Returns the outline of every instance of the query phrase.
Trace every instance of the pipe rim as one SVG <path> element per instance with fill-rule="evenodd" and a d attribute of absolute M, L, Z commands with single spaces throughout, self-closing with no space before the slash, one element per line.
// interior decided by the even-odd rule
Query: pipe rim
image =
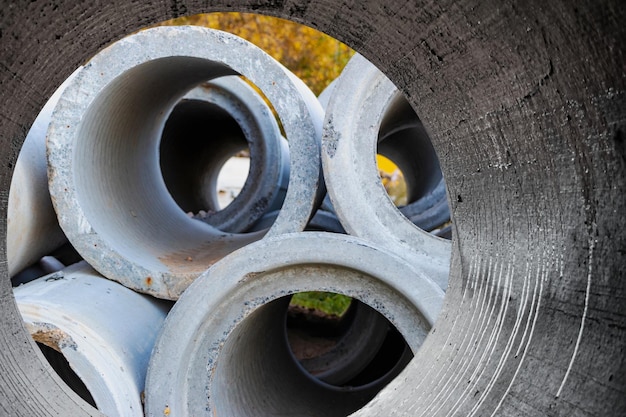
<path fill-rule="evenodd" d="M 153 352 L 146 385 L 146 412 L 160 414 L 166 407 L 173 413 L 204 415 L 207 411 L 206 394 L 212 402 L 211 391 L 203 392 L 206 387 L 212 387 L 213 370 L 223 360 L 219 355 L 237 326 L 273 301 L 296 292 L 318 290 L 345 294 L 368 304 L 386 317 L 401 333 L 413 351 L 418 349 L 434 321 L 443 300 L 443 291 L 419 269 L 372 243 L 351 236 L 317 232 L 303 232 L 268 238 L 245 247 L 215 264 L 193 283 L 189 290 L 184 293 L 168 316 Z M 327 390 L 327 385 L 306 373 L 307 382 Z M 282 321 L 276 337 L 286 339 Z M 228 413 L 221 402 L 215 410 Z M 250 331 L 257 331 L 260 326 L 248 325 Z M 291 356 L 285 341 L 285 355 Z M 319 273 L 320 269 L 331 272 L 326 275 Z M 335 387 L 332 392 L 345 392 Z M 400 277 L 406 277 L 404 284 Z"/>
<path fill-rule="evenodd" d="M 447 287 L 451 248 L 450 242 L 432 235 L 419 228 L 401 213 L 388 196 L 380 180 L 375 158 L 378 139 L 378 129 L 388 107 L 397 97 L 397 89 L 386 76 L 360 55 L 355 55 L 348 64 L 333 89 L 327 108 L 322 139 L 322 163 L 329 197 L 337 216 L 348 233 L 384 245 L 412 262 L 428 266 L 434 278 L 443 288 Z M 358 160 L 354 155 L 362 155 Z"/>
<path fill-rule="evenodd" d="M 216 76 L 231 74 L 238 70 L 258 86 L 274 104 L 289 140 L 292 173 L 283 207 L 270 232 L 298 231 L 304 229 L 315 203 L 320 170 L 319 153 L 320 106 L 317 99 L 280 64 L 256 47 L 244 40 L 228 33 L 199 27 L 158 27 L 140 32 L 113 44 L 95 56 L 77 76 L 61 97 L 48 132 L 49 184 L 61 227 L 82 256 L 103 275 L 136 290 L 173 300 L 208 266 L 229 252 L 260 238 L 264 233 L 240 235 L 223 233 L 208 225 L 188 218 L 170 197 L 159 174 L 155 142 L 159 128 L 169 110 L 194 85 Z M 138 96 L 149 112 L 143 116 L 130 109 L 144 110 L 133 102 Z M 148 163 L 139 165 L 134 162 L 133 155 L 149 155 Z M 160 86 L 160 96 L 149 95 L 154 83 Z M 113 116 L 114 124 L 101 116 L 105 110 Z M 112 57 L 117 65 L 112 68 L 107 64 Z M 139 137 L 134 141 L 124 141 L 125 137 Z M 155 120 L 149 125 L 143 120 Z"/>

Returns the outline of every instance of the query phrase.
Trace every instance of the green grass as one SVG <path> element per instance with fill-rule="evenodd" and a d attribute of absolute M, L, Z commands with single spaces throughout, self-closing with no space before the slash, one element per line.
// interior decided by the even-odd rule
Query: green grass
<path fill-rule="evenodd" d="M 347 310 L 350 305 L 352 299 L 350 297 L 343 295 L 334 293 L 315 291 L 310 292 L 304 292 L 293 294 L 290 304 L 312 309 L 318 310 L 330 315 L 342 316 Z"/>

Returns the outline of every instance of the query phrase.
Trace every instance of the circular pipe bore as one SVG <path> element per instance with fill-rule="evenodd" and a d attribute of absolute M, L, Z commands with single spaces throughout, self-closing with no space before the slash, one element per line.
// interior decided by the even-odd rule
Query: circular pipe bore
<path fill-rule="evenodd" d="M 53 361 L 66 381 L 74 373 L 80 379 L 89 393 L 76 391 L 87 400 L 91 397 L 100 411 L 110 416 L 143 417 L 141 394 L 144 388 L 146 370 L 156 336 L 171 304 L 132 291 L 119 284 L 103 278 L 83 261 L 67 268 L 15 288 L 14 292 L 19 310 L 31 335 L 36 342 L 46 346 L 43 350 Z M 63 356 L 71 369 L 64 366 L 59 355 Z M 75 380 L 73 386 L 81 385 Z"/>
<path fill-rule="evenodd" d="M 392 326 L 383 316 L 370 307 L 356 300 L 352 300 L 350 308 L 341 319 L 339 324 L 320 323 L 303 325 L 298 323 L 310 321 L 310 319 L 288 320 L 292 322 L 291 327 L 288 327 L 288 336 L 294 338 L 301 334 L 304 339 L 300 344 L 302 349 L 307 347 L 307 334 L 310 330 L 306 327 L 316 327 L 315 333 L 329 333 L 328 327 L 340 327 L 341 329 L 335 329 L 330 333 L 340 332 L 332 338 L 334 345 L 317 354 L 310 354 L 299 360 L 300 365 L 309 373 L 318 379 L 326 383 L 337 386 L 353 386 L 352 381 L 358 379 L 372 363 L 378 354 L 386 354 L 379 351 L 385 342 Z M 329 337 L 323 334 L 316 339 L 329 340 Z M 290 341 L 291 351 L 297 356 Z M 314 342 L 308 342 L 314 348 Z M 402 346 L 406 343 L 402 341 Z"/>
<path fill-rule="evenodd" d="M 189 218 L 170 196 L 160 174 L 158 144 L 162 129 L 170 111 L 188 91 L 200 83 L 225 75 L 244 74 L 260 88 L 274 105 L 284 127 L 290 148 L 291 174 L 285 202 L 269 234 L 303 230 L 318 199 L 319 163 L 319 136 L 321 109 L 317 100 L 307 88 L 281 65 L 255 46 L 231 34 L 199 27 L 160 27 L 137 33 L 110 46 L 94 57 L 61 97 L 49 130 L 48 147 L 50 189 L 62 228 L 79 253 L 100 273 L 131 288 L 163 298 L 174 299 L 208 266 L 230 252 L 261 237 L 264 233 L 236 235 L 224 233 L 204 223 Z"/>
<path fill-rule="evenodd" d="M 401 214 L 388 197 L 381 183 L 375 159 L 379 128 L 385 121 L 389 132 L 393 132 L 394 119 L 384 120 L 389 108 L 399 105 L 397 89 L 385 76 L 361 56 L 355 55 L 348 64 L 333 89 L 327 106 L 324 126 L 322 159 L 325 179 L 329 196 L 337 215 L 347 232 L 383 245 L 409 261 L 427 268 L 431 276 L 444 290 L 447 286 L 450 257 L 450 242 L 431 235 L 417 227 Z M 439 181 L 433 180 L 431 186 Z"/>
<path fill-rule="evenodd" d="M 160 164 L 165 183 L 173 198 L 184 211 L 196 214 L 203 211 L 208 213 L 202 220 L 223 231 L 230 232 L 244 232 L 266 212 L 280 209 L 286 193 L 289 176 L 288 146 L 269 107 L 256 92 L 239 77 L 230 76 L 218 78 L 203 84 L 186 94 L 180 102 L 174 107 L 165 124 L 160 144 Z M 228 206 L 221 208 L 218 201 L 217 186 L 218 176 L 223 165 L 230 157 L 243 150 L 249 150 L 250 165 L 246 180 L 237 197 Z"/>
<path fill-rule="evenodd" d="M 407 200 L 409 205 L 432 192 L 442 179 L 442 175 L 437 156 L 424 127 L 407 100 L 397 89 L 396 94 L 387 105 L 380 123 L 377 153 L 386 157 L 396 164 L 404 176 L 407 186 Z M 346 70 L 346 78 L 351 76 L 350 70 L 354 70 L 357 66 L 348 66 Z M 371 71 L 378 71 L 373 65 Z M 356 59 L 363 61 L 362 57 Z"/>
<path fill-rule="evenodd" d="M 389 103 L 380 126 L 377 153 L 386 157 L 396 164 L 402 173 L 407 186 L 407 204 L 399 208 L 400 212 L 408 218 L 414 224 L 424 230 L 429 231 L 449 221 L 450 216 L 445 189 L 445 185 L 436 153 L 425 128 L 404 96 L 398 91 L 395 98 Z M 372 66 L 372 71 L 377 71 Z"/>
<path fill-rule="evenodd" d="M 419 348 L 435 318 L 443 298 L 443 291 L 421 271 L 392 254 L 360 239 L 344 235 L 315 232 L 304 232 L 272 237 L 247 246 L 216 263 L 183 294 L 168 317 L 151 358 L 146 387 L 146 410 L 149 415 L 160 415 L 166 410 L 175 415 L 318 415 L 341 416 L 360 408 L 391 380 L 398 369 L 366 385 L 357 387 L 341 387 L 325 383 L 307 373 L 291 355 L 286 339 L 284 321 L 290 294 L 306 291 L 325 291 L 347 295 L 374 308 L 395 326 L 414 352 Z"/>

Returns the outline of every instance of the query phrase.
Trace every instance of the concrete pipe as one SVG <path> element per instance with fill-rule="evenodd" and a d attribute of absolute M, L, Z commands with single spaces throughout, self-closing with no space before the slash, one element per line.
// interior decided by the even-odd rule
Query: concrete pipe
<path fill-rule="evenodd" d="M 434 189 L 413 203 L 399 208 L 400 212 L 404 215 L 414 224 L 421 229 L 431 232 L 450 222 L 450 214 L 446 191 L 445 183 L 442 179 Z"/>
<path fill-rule="evenodd" d="M 433 201 L 431 205 L 427 205 L 433 198 L 432 192 L 439 186 L 445 188 L 439 162 L 429 136 L 425 128 L 407 100 L 394 86 L 395 94 L 390 98 L 382 112 L 378 136 L 377 153 L 387 158 L 396 164 L 403 175 L 406 184 L 407 198 L 407 203 L 400 211 L 409 218 L 433 206 L 439 200 Z M 362 57 L 358 55 L 352 58 L 361 63 L 345 67 L 346 74 L 343 79 L 349 79 L 355 76 L 351 71 L 356 71 L 359 76 L 365 77 L 368 72 L 377 73 L 384 76 L 380 71 Z M 434 195 L 440 199 L 446 200 L 445 191 L 442 197 L 440 193 Z M 364 66 L 369 66 L 370 70 L 364 70 Z"/>
<path fill-rule="evenodd" d="M 445 185 L 438 159 L 427 132 L 423 125 L 407 100 L 397 89 L 394 98 L 388 102 L 379 125 L 377 153 L 394 162 L 402 173 L 406 185 L 407 203 L 399 207 L 400 211 L 417 226 L 427 231 L 429 231 L 451 220 L 445 190 Z M 382 75 L 376 67 L 357 54 L 352 59 L 361 63 L 359 65 L 346 65 L 344 79 L 367 78 L 369 73 Z M 326 109 L 337 84 L 341 83 L 341 77 L 337 77 L 317 98 Z M 330 198 L 325 198 L 322 206 L 325 210 L 334 211 Z M 336 98 L 340 103 L 342 98 Z"/>
<path fill-rule="evenodd" d="M 265 93 L 277 112 L 289 141 L 291 162 L 289 184 L 283 207 L 268 234 L 303 230 L 319 198 L 318 189 L 320 174 L 319 147 L 321 108 L 316 98 L 301 81 L 261 50 L 244 40 L 228 33 L 197 27 L 158 27 L 129 36 L 98 53 L 68 87 L 59 101 L 49 130 L 48 151 L 50 189 L 61 226 L 76 249 L 100 273 L 133 289 L 167 299 L 176 299 L 192 280 L 213 263 L 228 253 L 262 237 L 262 233 L 250 234 L 227 234 L 205 223 L 190 219 L 171 197 L 163 180 L 159 164 L 159 139 L 168 115 L 186 93 L 199 84 L 224 75 L 244 75 Z"/>
<path fill-rule="evenodd" d="M 86 0 L 7 3 L 0 14 L 1 43 L 0 54 L 0 190 L 0 219 L 6 219 L 8 189 L 19 149 L 34 119 L 51 94 L 71 72 L 104 46 L 153 23 L 194 13 L 229 10 L 268 14 L 305 23 L 341 40 L 373 62 L 405 94 L 431 136 L 446 180 L 454 222 L 449 286 L 439 320 L 409 366 L 357 416 L 451 416 L 614 416 L 626 408 L 626 382 L 624 364 L 626 270 L 623 254 L 626 239 L 626 160 L 626 81 L 623 70 L 626 66 L 626 9 L 619 0 L 498 1 L 494 0 L 406 1 L 365 1 L 183 0 L 172 2 L 112 0 L 104 4 Z M 101 415 L 71 394 L 34 352 L 14 303 L 4 249 L 0 253 L 0 414 L 18 417 Z"/>
<path fill-rule="evenodd" d="M 10 279 L 14 287 L 32 281 L 45 275 L 48 275 L 61 270 L 65 268 L 65 265 L 53 256 L 44 256 L 36 263 L 24 269 Z"/>
<path fill-rule="evenodd" d="M 450 213 L 446 193 L 445 183 L 442 179 L 434 189 L 411 204 L 399 207 L 400 212 L 419 228 L 426 231 L 432 232 L 439 227 L 450 221 Z M 318 211 L 334 214 L 336 209 L 333 206 L 329 195 L 327 193 Z"/>
<path fill-rule="evenodd" d="M 139 294 L 100 276 L 86 262 L 80 262 L 62 270 L 15 288 L 14 292 L 18 308 L 33 339 L 42 346 L 45 354 L 53 360 L 52 364 L 62 378 L 70 383 L 69 376 L 76 375 L 82 382 L 74 381 L 77 393 L 108 416 L 143 417 L 142 395 L 149 358 L 157 334 L 170 307 L 170 303 Z M 68 365 L 63 366 L 58 354 L 62 355 Z M 87 391 L 79 392 L 83 383 Z"/>
<path fill-rule="evenodd" d="M 184 211 L 193 213 L 201 220 L 225 232 L 244 232 L 266 212 L 280 209 L 286 194 L 289 177 L 289 163 L 288 146 L 269 107 L 258 94 L 244 81 L 238 77 L 229 76 L 215 79 L 192 90 L 174 107 L 165 124 L 160 144 L 160 166 L 167 189 L 177 203 Z M 242 150 L 248 150 L 250 159 L 249 170 L 244 173 L 245 181 L 236 198 L 226 207 L 220 207 L 218 195 L 218 178 L 225 162 Z M 205 216 L 197 215 L 206 212 Z"/>
<path fill-rule="evenodd" d="M 147 416 L 176 415 L 213 416 L 274 415 L 313 415 L 342 416 L 360 408 L 388 383 L 396 374 L 390 374 L 363 386 L 347 387 L 330 385 L 309 375 L 290 355 L 285 336 L 285 316 L 290 294 L 306 291 L 325 291 L 347 295 L 372 307 L 388 319 L 398 330 L 414 353 L 418 350 L 436 317 L 443 299 L 443 291 L 420 269 L 409 265 L 402 259 L 361 239 L 345 235 L 316 232 L 305 232 L 272 237 L 247 246 L 216 263 L 192 284 L 178 301 L 168 317 L 157 342 L 149 368 L 146 386 L 146 412 Z"/>
<path fill-rule="evenodd" d="M 41 258 L 49 254 L 67 241 L 65 236 L 58 223 L 48 189 L 46 150 L 46 134 L 53 110 L 62 92 L 80 69 L 80 67 L 58 88 L 43 107 L 29 130 L 17 160 L 9 191 L 9 199 L 7 221 L 7 251 L 9 274 L 12 278 L 25 268 L 34 264 Z"/>
<path fill-rule="evenodd" d="M 405 121 L 408 110 L 394 85 L 379 71 L 363 57 L 356 55 L 348 64 L 333 89 L 326 111 L 324 126 L 322 159 L 325 179 L 330 199 L 340 221 L 348 233 L 362 237 L 385 246 L 410 262 L 428 269 L 432 277 L 443 289 L 447 287 L 450 256 L 450 242 L 431 235 L 417 227 L 399 212 L 387 195 L 380 179 L 375 158 L 380 129 L 384 126 L 389 135 L 394 132 L 394 126 Z M 393 112 L 388 110 L 400 108 L 404 111 Z M 440 178 L 432 182 L 435 187 Z M 433 152 L 430 159 L 436 157 Z"/>
<path fill-rule="evenodd" d="M 350 310 L 350 317 L 344 325 L 345 330 L 335 345 L 323 354 L 300 361 L 301 365 L 310 373 L 325 382 L 332 384 L 340 384 L 355 378 L 370 362 L 380 347 L 384 343 L 388 327 L 385 319 L 372 309 L 360 302 L 353 300 L 354 305 Z M 334 213 L 322 209 L 318 209 L 304 231 L 330 232 L 344 234 L 344 229 Z M 276 211 L 268 214 L 253 226 L 252 231 L 260 230 L 270 227 L 278 214 Z"/>

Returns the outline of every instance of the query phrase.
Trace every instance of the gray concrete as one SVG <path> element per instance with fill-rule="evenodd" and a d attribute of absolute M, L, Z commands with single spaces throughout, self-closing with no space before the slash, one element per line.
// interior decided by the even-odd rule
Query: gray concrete
<path fill-rule="evenodd" d="M 168 114 L 181 97 L 198 84 L 224 75 L 243 74 L 260 88 L 274 105 L 283 124 L 290 147 L 291 165 L 289 186 L 283 207 L 269 234 L 303 230 L 318 199 L 317 190 L 320 173 L 319 142 L 321 107 L 310 91 L 281 65 L 252 44 L 230 34 L 199 27 L 160 27 L 135 34 L 103 50 L 90 61 L 61 97 L 49 130 L 48 147 L 50 189 L 61 226 L 76 249 L 100 273 L 131 288 L 163 298 L 174 299 L 207 267 L 228 253 L 262 237 L 263 233 L 227 234 L 207 224 L 189 218 L 170 196 L 160 173 L 158 150 L 159 137 Z"/>
<path fill-rule="evenodd" d="M 407 119 L 398 109 L 403 106 L 404 112 L 408 111 L 395 86 L 378 70 L 362 57 L 355 55 L 346 67 L 333 88 L 327 107 L 324 125 L 322 158 L 325 180 L 332 205 L 343 226 L 349 234 L 361 237 L 384 246 L 407 260 L 427 270 L 430 275 L 444 290 L 447 286 L 451 244 L 418 228 L 398 210 L 388 196 L 381 182 L 375 158 L 381 126 L 385 127 L 387 135 L 392 135 L 394 123 L 406 128 Z M 434 188 L 438 181 L 436 176 L 431 181 Z M 394 117 L 398 117 L 398 121 L 394 122 Z"/>
<path fill-rule="evenodd" d="M 7 192 L 20 147 L 39 110 L 62 81 L 103 47 L 148 25 L 183 15 L 221 10 L 265 13 L 305 23 L 338 38 L 372 61 L 407 97 L 431 135 L 446 181 L 454 223 L 450 277 L 442 312 L 410 368 L 359 414 L 366 416 L 504 416 L 525 417 L 616 416 L 626 409 L 626 373 L 623 342 L 626 338 L 626 272 L 623 250 L 626 245 L 626 153 L 625 80 L 626 10 L 618 0 L 501 2 L 491 0 L 407 1 L 231 0 L 184 0 L 168 2 L 112 0 L 104 4 L 87 0 L 49 1 L 7 3 L 0 14 L 1 43 L 0 54 L 0 234 L 6 237 Z M 101 415 L 65 388 L 35 351 L 15 306 L 4 251 L 0 251 L 0 414 L 19 417 Z"/>
<path fill-rule="evenodd" d="M 345 233 L 345 231 L 334 213 L 320 208 L 315 213 L 308 223 L 305 230 L 312 231 L 323 231 L 337 233 Z M 248 230 L 251 231 L 259 231 L 270 228 L 276 219 L 279 213 L 277 210 L 266 214 Z"/>
<path fill-rule="evenodd" d="M 34 340 L 55 350 L 63 355 L 71 368 L 85 384 L 100 411 L 109 416 L 132 417 L 143 417 L 142 395 L 148 363 L 154 342 L 171 304 L 132 291 L 119 284 L 103 278 L 84 261 L 15 288 L 16 302 L 27 328 Z"/>
<path fill-rule="evenodd" d="M 47 255 L 67 241 L 65 236 L 58 223 L 48 189 L 46 150 L 46 135 L 53 111 L 64 89 L 80 69 L 79 68 L 58 88 L 41 110 L 30 129 L 27 135 L 17 160 L 9 192 L 7 223 L 7 252 L 9 275 L 13 277 L 25 268 L 35 263 L 42 257 Z"/>
<path fill-rule="evenodd" d="M 428 278 L 422 268 L 410 265 L 389 251 L 361 239 L 345 235 L 315 232 L 304 232 L 271 237 L 249 245 L 222 259 L 196 280 L 180 298 L 169 315 L 155 347 L 146 382 L 146 412 L 148 416 L 160 416 L 167 410 L 171 415 L 220 416 L 322 415 L 340 416 L 360 408 L 389 381 L 384 380 L 362 387 L 335 387 L 308 376 L 289 354 L 284 333 L 284 318 L 290 293 L 306 291 L 326 291 L 348 295 L 370 306 L 386 317 L 400 332 L 414 353 L 418 350 L 438 314 L 444 294 L 437 284 Z M 232 388 L 233 381 L 237 381 L 237 389 Z"/>
<path fill-rule="evenodd" d="M 215 79 L 188 92 L 174 108 L 165 124 L 160 144 L 160 164 L 166 186 L 174 199 L 183 210 L 197 215 L 201 210 L 209 214 L 197 217 L 222 231 L 237 233 L 245 231 L 266 212 L 280 209 L 284 200 L 289 179 L 289 151 L 287 142 L 281 135 L 278 125 L 271 110 L 259 94 L 243 80 L 236 76 L 229 76 Z M 237 197 L 226 207 L 219 207 L 218 178 L 223 164 L 238 152 L 249 150 L 249 170 L 234 175 L 243 176 L 244 181 Z"/>

